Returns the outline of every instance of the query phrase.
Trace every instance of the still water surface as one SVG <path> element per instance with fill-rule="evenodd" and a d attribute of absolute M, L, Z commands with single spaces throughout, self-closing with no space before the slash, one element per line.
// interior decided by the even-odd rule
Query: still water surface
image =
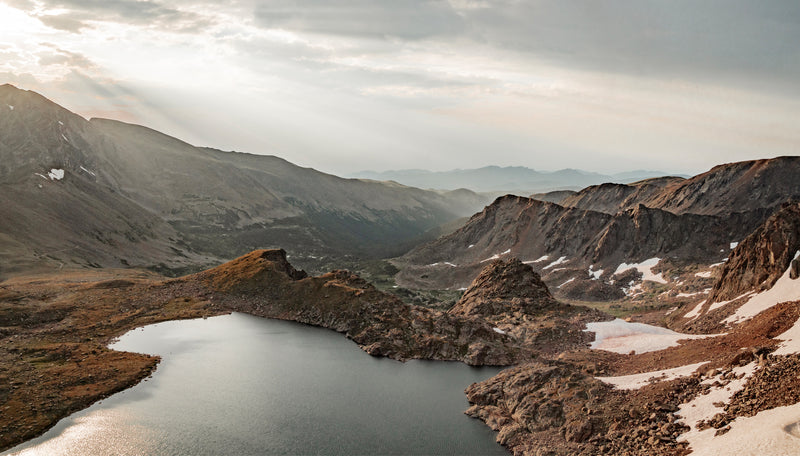
<path fill-rule="evenodd" d="M 401 362 L 368 356 L 357 345 L 333 331 L 283 321 L 264 319 L 243 314 L 235 314 L 200 320 L 166 322 L 127 332 L 112 348 L 161 355 L 163 359 L 152 378 L 67 418 L 43 436 L 11 450 L 12 455 L 164 455 L 363 454 L 508 454 L 494 441 L 495 435 L 482 423 L 462 414 L 468 406 L 463 391 L 468 384 L 489 378 L 500 370 L 493 368 L 472 368 L 460 363 L 420 361 Z"/>

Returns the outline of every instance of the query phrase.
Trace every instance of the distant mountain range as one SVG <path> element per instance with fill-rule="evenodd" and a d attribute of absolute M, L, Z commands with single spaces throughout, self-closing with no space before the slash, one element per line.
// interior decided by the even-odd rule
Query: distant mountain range
<path fill-rule="evenodd" d="M 579 190 L 587 186 L 611 182 L 625 184 L 656 177 L 667 176 L 666 172 L 638 170 L 606 175 L 575 169 L 565 169 L 551 172 L 539 171 L 525 167 L 510 167 L 488 166 L 475 169 L 456 169 L 448 171 L 430 171 L 417 169 L 382 171 L 384 172 L 366 171 L 354 173 L 350 177 L 394 182 L 420 188 L 450 190 L 464 188 L 477 192 L 500 193 L 511 193 L 524 196 L 536 193 L 558 190 Z M 676 177 L 689 177 L 681 175 Z"/>
<path fill-rule="evenodd" d="M 492 200 L 470 191 L 428 191 L 396 184 L 343 178 L 296 166 L 278 157 L 229 152 L 197 147 L 145 127 L 104 119 L 86 120 L 41 96 L 6 84 L 0 87 L 0 276 L 33 268 L 148 266 L 163 271 L 186 271 L 231 258 L 258 247 L 282 247 L 288 251 L 294 263 L 302 267 L 327 269 L 332 258 L 352 256 L 375 258 L 401 254 L 424 239 L 435 235 L 439 226 L 478 211 Z"/>

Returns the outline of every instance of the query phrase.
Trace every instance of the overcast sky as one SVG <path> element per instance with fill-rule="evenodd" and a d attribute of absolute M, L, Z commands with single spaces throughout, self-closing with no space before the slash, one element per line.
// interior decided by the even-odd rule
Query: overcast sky
<path fill-rule="evenodd" d="M 368 169 L 424 168 L 438 170 L 496 165 L 520 165 L 546 171 L 570 167 L 602 172 L 647 169 L 694 174 L 720 163 L 800 153 L 800 3 L 796 0 L 442 0 L 217 0 L 0 0 L 0 81 L 34 90 L 86 117 L 104 117 L 143 124 L 197 145 L 280 156 L 297 164 L 339 174 Z"/>

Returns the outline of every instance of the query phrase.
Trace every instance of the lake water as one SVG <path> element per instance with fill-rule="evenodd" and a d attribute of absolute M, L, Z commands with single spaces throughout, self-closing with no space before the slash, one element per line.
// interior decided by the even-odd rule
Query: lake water
<path fill-rule="evenodd" d="M 474 368 L 455 362 L 411 361 L 404 363 L 365 354 L 355 343 L 332 331 L 283 321 L 264 319 L 243 314 L 234 314 L 201 320 L 164 322 L 129 332 L 113 345 L 114 349 L 162 355 L 163 359 L 153 377 L 67 418 L 44 435 L 9 451 L 15 455 L 224 455 L 301 454 L 455 454 L 508 455 L 494 440 L 496 435 L 481 422 L 462 414 L 468 406 L 463 390 L 468 384 L 489 378 L 500 370 L 493 368 Z"/>

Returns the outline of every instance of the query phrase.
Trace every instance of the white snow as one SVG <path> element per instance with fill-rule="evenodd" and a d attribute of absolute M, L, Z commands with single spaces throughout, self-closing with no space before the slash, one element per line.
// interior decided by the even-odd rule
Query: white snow
<path fill-rule="evenodd" d="M 603 273 L 605 269 L 600 269 L 596 271 L 593 271 L 593 265 L 590 265 L 589 268 L 588 272 L 590 276 L 591 276 L 593 280 L 598 280 Z"/>
<path fill-rule="evenodd" d="M 651 380 L 656 381 L 666 381 L 691 375 L 698 368 L 707 362 L 701 362 L 695 364 L 657 371 L 614 377 L 595 377 L 600 381 L 612 385 L 618 389 L 625 390 L 629 390 L 638 389 L 651 383 Z"/>
<path fill-rule="evenodd" d="M 89 170 L 82 166 L 80 166 L 80 169 L 89 174 L 93 176 L 95 176 L 97 175 L 93 172 Z M 309 257 L 314 258 L 316 258 L 317 257 L 311 256 Z"/>
<path fill-rule="evenodd" d="M 58 121 L 58 124 L 62 126 L 65 124 L 61 121 Z"/>
<path fill-rule="evenodd" d="M 14 106 L 12 105 L 6 105 L 10 108 L 9 109 L 13 111 L 14 110 Z"/>
<path fill-rule="evenodd" d="M 730 244 L 730 248 L 731 250 L 737 247 L 739 243 L 737 242 L 731 242 Z"/>
<path fill-rule="evenodd" d="M 541 257 L 528 263 L 536 263 L 544 261 L 548 259 L 549 259 L 549 255 L 545 255 Z"/>
<path fill-rule="evenodd" d="M 560 258 L 549 264 L 542 269 L 545 270 L 557 265 L 561 264 L 566 262 L 566 256 L 561 256 Z"/>
<path fill-rule="evenodd" d="M 787 355 L 800 352 L 800 318 L 791 328 L 774 338 L 785 341 L 772 354 L 779 355 Z"/>
<path fill-rule="evenodd" d="M 449 266 L 452 267 L 457 267 L 457 265 L 450 262 L 445 262 L 444 264 Z"/>
<path fill-rule="evenodd" d="M 64 178 L 65 173 L 63 169 L 54 169 L 56 168 L 52 169 L 48 172 L 48 177 L 52 180 L 60 180 Z"/>
<path fill-rule="evenodd" d="M 695 273 L 695 276 L 703 278 L 710 278 L 712 275 L 712 271 L 705 271 L 701 272 Z"/>
<path fill-rule="evenodd" d="M 46 176 L 40 173 L 33 173 L 36 175 L 46 180 L 48 180 L 50 179 Z"/>
<path fill-rule="evenodd" d="M 700 315 L 700 313 L 704 304 L 705 304 L 707 300 L 702 300 L 704 301 L 699 302 L 693 309 L 685 314 L 684 317 L 685 318 L 693 319 Z"/>
<path fill-rule="evenodd" d="M 745 455 L 796 456 L 800 447 L 800 403 L 789 406 L 785 406 L 763 411 L 752 417 L 739 417 L 730 424 L 731 428 L 726 434 L 715 436 L 716 429 L 710 428 L 687 437 L 693 456 Z"/>
<path fill-rule="evenodd" d="M 707 394 L 700 394 L 690 401 L 681 405 L 675 414 L 681 417 L 678 421 L 692 428 L 679 437 L 679 441 L 691 441 L 701 434 L 701 431 L 697 430 L 696 426 L 699 421 L 711 419 L 716 413 L 724 412 L 724 407 L 718 407 L 713 403 L 727 403 L 735 393 L 742 389 L 750 376 L 755 372 L 757 366 L 755 362 L 742 367 L 737 367 L 732 370 L 737 377 L 744 373 L 743 378 L 731 380 L 726 386 L 712 386 Z M 722 373 L 705 379 L 701 383 L 712 385 L 717 381 L 721 381 Z M 712 428 L 712 436 L 716 430 Z"/>
<path fill-rule="evenodd" d="M 575 280 L 574 276 L 560 285 L 556 287 L 559 288 L 559 289 L 565 285 L 568 285 L 566 284 L 570 283 Z"/>
<path fill-rule="evenodd" d="M 721 301 L 716 303 L 712 303 L 708 310 L 709 311 L 711 311 L 721 307 L 729 303 L 748 296 L 753 294 L 753 292 L 747 292 L 737 297 L 727 301 Z"/>
<path fill-rule="evenodd" d="M 474 247 L 474 244 L 471 244 L 466 248 L 470 249 Z"/>
<path fill-rule="evenodd" d="M 771 307 L 781 302 L 797 300 L 800 300 L 800 280 L 791 280 L 790 275 L 791 266 L 789 267 L 773 286 L 768 290 L 764 291 L 753 296 L 732 315 L 724 320 L 725 323 L 737 323 L 746 320 Z M 800 251 L 797 251 L 794 257 L 796 260 L 800 255 Z"/>
<path fill-rule="evenodd" d="M 498 254 L 494 254 L 494 255 L 488 258 L 481 261 L 480 263 L 491 261 L 498 259 L 503 255 L 506 255 L 511 252 L 511 249 L 507 249 L 507 250 L 503 252 Z"/>
<path fill-rule="evenodd" d="M 506 332 L 497 327 L 493 327 L 493 331 L 499 334 L 506 334 Z"/>
<path fill-rule="evenodd" d="M 614 274 L 615 275 L 630 269 L 637 269 L 643 276 L 643 280 L 647 280 L 664 284 L 668 282 L 663 278 L 661 273 L 655 275 L 652 271 L 652 268 L 659 264 L 660 258 L 654 257 L 637 264 L 629 264 L 623 263 L 619 265 Z"/>
<path fill-rule="evenodd" d="M 642 353 L 656 351 L 679 345 L 678 340 L 706 338 L 715 335 L 695 335 L 678 333 L 669 329 L 641 323 L 633 323 L 618 319 L 611 321 L 587 323 L 587 331 L 595 332 L 595 340 L 591 345 L 592 349 L 604 350 L 622 354 L 627 354 L 631 352 Z"/>
<path fill-rule="evenodd" d="M 438 265 L 439 263 L 437 262 L 435 263 L 429 264 L 428 267 L 434 267 Z"/>

